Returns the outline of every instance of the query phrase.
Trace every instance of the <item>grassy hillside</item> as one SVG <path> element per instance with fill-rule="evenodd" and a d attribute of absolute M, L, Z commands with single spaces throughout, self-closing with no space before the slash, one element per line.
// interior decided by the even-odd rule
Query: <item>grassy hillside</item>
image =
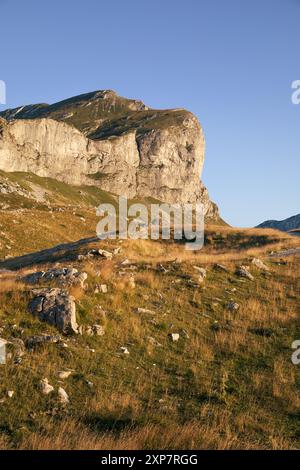
<path fill-rule="evenodd" d="M 182 244 L 158 241 L 89 241 L 62 247 L 56 256 L 47 251 L 42 264 L 14 257 L 95 235 L 96 219 L 95 208 L 100 202 L 117 202 L 114 196 L 92 187 L 74 187 L 28 174 L 0 174 L 0 332 L 0 336 L 10 341 L 21 340 L 25 343 L 31 336 L 45 333 L 57 336 L 57 329 L 40 321 L 28 312 L 27 304 L 32 297 L 32 287 L 17 280 L 26 273 L 53 267 L 74 267 L 88 274 L 85 289 L 74 287 L 69 290 L 76 300 L 77 320 L 80 325 L 103 325 L 104 336 L 84 336 L 62 337 L 60 342 L 26 350 L 19 360 L 14 349 L 8 349 L 12 354 L 6 365 L 0 365 L 0 449 L 136 449 L 140 448 L 273 449 L 300 448 L 299 394 L 300 388 L 300 368 L 291 363 L 292 341 L 300 339 L 299 314 L 299 255 L 283 259 L 268 256 L 273 252 L 298 246 L 298 238 L 274 230 L 238 229 L 222 226 L 206 226 L 205 247 L 199 252 L 187 252 Z M 120 249 L 111 260 L 86 256 L 93 248 Z M 249 266 L 254 281 L 236 276 L 236 268 L 242 264 Z M 61 385 L 69 395 L 70 405 L 64 406 L 58 402 L 57 389 Z M 41 393 L 39 381 L 46 377 L 55 390 L 46 396 Z M 250 264 L 253 257 L 261 257 L 270 269 L 269 273 Z M 207 269 L 207 275 L 203 282 L 199 282 L 199 273 L 195 266 Z M 71 370 L 69 378 L 63 379 L 58 376 L 60 370 Z M 179 333 L 179 340 L 173 343 L 171 333 Z M 98 289 L 103 284 L 107 285 L 107 294 Z M 233 301 L 240 306 L 235 310 L 229 307 Z M 215 267 L 221 263 L 227 270 Z"/>

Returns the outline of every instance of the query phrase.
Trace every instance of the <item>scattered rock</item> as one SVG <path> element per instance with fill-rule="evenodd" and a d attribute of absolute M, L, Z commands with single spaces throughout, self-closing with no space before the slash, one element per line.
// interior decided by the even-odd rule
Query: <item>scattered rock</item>
<path fill-rule="evenodd" d="M 84 334 L 88 336 L 93 336 L 94 334 L 93 330 L 91 326 L 86 326 L 83 331 L 84 331 Z"/>
<path fill-rule="evenodd" d="M 61 287 L 69 287 L 73 285 L 79 285 L 84 288 L 84 283 L 87 278 L 87 273 L 83 272 L 79 272 L 74 268 L 54 268 L 47 271 L 41 271 L 29 274 L 25 276 L 19 278 L 19 280 L 25 283 L 33 285 L 41 283 L 49 282 L 54 281 Z"/>
<path fill-rule="evenodd" d="M 72 371 L 70 370 L 61 370 L 63 371 L 58 371 L 57 375 L 59 379 L 64 380 L 68 378 L 72 373 Z"/>
<path fill-rule="evenodd" d="M 102 293 L 106 293 L 108 292 L 108 288 L 106 284 L 101 284 L 99 287 L 99 291 Z"/>
<path fill-rule="evenodd" d="M 198 272 L 204 277 L 206 277 L 207 272 L 206 269 L 203 268 L 198 266 L 193 266 L 194 269 Z"/>
<path fill-rule="evenodd" d="M 227 272 L 228 274 L 229 270 L 226 266 L 225 266 L 221 264 L 215 264 L 214 267 L 215 270 L 220 271 Z"/>
<path fill-rule="evenodd" d="M 78 331 L 80 335 L 95 336 L 93 335 L 102 336 L 106 333 L 105 332 L 104 328 L 102 325 L 96 324 L 92 326 L 88 325 L 87 326 L 81 325 L 79 326 Z"/>
<path fill-rule="evenodd" d="M 253 258 L 252 262 L 251 263 L 256 267 L 259 269 L 269 272 L 270 270 L 268 266 L 261 260 L 257 258 Z"/>
<path fill-rule="evenodd" d="M 157 267 L 157 271 L 164 273 L 162 274 L 166 274 L 170 271 L 169 270 L 165 268 L 162 264 L 158 264 Z"/>
<path fill-rule="evenodd" d="M 231 311 L 238 311 L 240 307 L 238 303 L 234 302 L 231 302 L 227 304 L 227 309 Z"/>
<path fill-rule="evenodd" d="M 177 342 L 178 341 L 180 337 L 179 333 L 171 333 L 170 335 L 171 339 L 173 342 Z"/>
<path fill-rule="evenodd" d="M 66 391 L 61 387 L 59 387 L 58 390 L 58 394 L 59 402 L 64 405 L 70 404 L 69 403 L 69 397 Z"/>
<path fill-rule="evenodd" d="M 96 324 L 92 326 L 92 328 L 95 335 L 99 336 L 103 336 L 105 333 L 105 331 L 102 325 Z"/>
<path fill-rule="evenodd" d="M 254 279 L 253 275 L 249 272 L 248 267 L 242 265 L 237 268 L 236 273 L 238 276 L 249 279 L 249 280 L 253 281 Z"/>
<path fill-rule="evenodd" d="M 63 290 L 56 288 L 53 289 L 49 288 L 47 289 L 37 289 L 32 292 L 36 295 L 29 303 L 28 308 L 31 313 L 39 317 L 39 319 L 48 323 L 56 327 L 60 331 L 65 334 L 78 333 L 78 326 L 76 320 L 76 310 L 74 298 Z"/>
<path fill-rule="evenodd" d="M 47 378 L 45 378 L 40 381 L 40 387 L 43 394 L 47 395 L 53 391 L 54 389 L 55 388 L 51 385 L 49 383 Z"/>
<path fill-rule="evenodd" d="M 131 265 L 131 261 L 130 260 L 126 258 L 127 259 L 123 260 L 120 264 L 122 265 L 120 266 L 126 266 Z"/>
<path fill-rule="evenodd" d="M 99 249 L 98 252 L 99 255 L 107 259 L 112 259 L 113 255 L 114 254 L 110 252 L 105 250 Z"/>
<path fill-rule="evenodd" d="M 77 260 L 79 261 L 83 261 L 87 260 L 89 256 L 87 255 L 80 254 L 77 256 Z"/>
<path fill-rule="evenodd" d="M 81 324 L 78 328 L 78 334 L 82 336 L 84 333 L 84 326 L 82 325 Z"/>
<path fill-rule="evenodd" d="M 44 345 L 48 343 L 57 343 L 61 340 L 60 336 L 56 336 L 52 335 L 43 334 L 41 335 L 36 335 L 28 337 L 26 341 L 26 347 L 30 350 L 31 350 L 39 346 Z"/>
<path fill-rule="evenodd" d="M 120 348 L 123 353 L 123 354 L 128 355 L 130 354 L 128 349 L 126 347 L 122 347 Z"/>
<path fill-rule="evenodd" d="M 189 339 L 189 335 L 187 331 L 184 329 L 183 328 L 182 332 L 186 339 Z"/>
<path fill-rule="evenodd" d="M 139 308 L 141 307 L 137 308 L 137 313 L 142 314 L 146 314 L 155 315 L 155 312 L 151 310 L 144 308 Z"/>
<path fill-rule="evenodd" d="M 198 282 L 201 283 L 203 282 L 206 277 L 207 273 L 206 269 L 196 266 L 193 266 L 193 267 L 199 274 Z"/>

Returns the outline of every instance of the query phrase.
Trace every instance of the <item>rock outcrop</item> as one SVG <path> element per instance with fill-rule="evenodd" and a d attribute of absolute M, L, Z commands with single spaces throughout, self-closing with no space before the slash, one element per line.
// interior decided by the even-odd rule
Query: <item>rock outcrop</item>
<path fill-rule="evenodd" d="M 218 209 L 210 200 L 206 189 L 200 181 L 204 161 L 205 141 L 202 129 L 196 117 L 191 113 L 182 109 L 168 110 L 151 110 L 139 101 L 122 98 L 112 91 L 101 91 L 79 96 L 50 106 L 44 104 L 27 106 L 1 112 L 0 125 L 0 169 L 8 172 L 13 171 L 31 172 L 41 176 L 51 177 L 75 185 L 84 184 L 100 186 L 104 190 L 130 197 L 149 197 L 170 203 L 203 202 L 207 217 L 218 217 Z"/>
<path fill-rule="evenodd" d="M 36 289 L 34 292 L 34 297 L 30 302 L 28 306 L 29 312 L 38 317 L 42 321 L 44 321 L 57 328 L 61 332 L 67 335 L 73 333 L 78 334 L 78 325 L 76 321 L 76 308 L 74 298 L 65 291 L 57 288 L 47 288 L 45 289 Z"/>
<path fill-rule="evenodd" d="M 79 272 L 74 268 L 53 268 L 46 271 L 40 271 L 31 273 L 24 276 L 20 276 L 19 280 L 26 284 L 30 284 L 35 285 L 35 284 L 52 282 L 57 283 L 59 287 L 70 287 L 74 285 L 77 285 L 84 289 L 84 283 L 87 278 L 87 274 L 84 272 Z"/>

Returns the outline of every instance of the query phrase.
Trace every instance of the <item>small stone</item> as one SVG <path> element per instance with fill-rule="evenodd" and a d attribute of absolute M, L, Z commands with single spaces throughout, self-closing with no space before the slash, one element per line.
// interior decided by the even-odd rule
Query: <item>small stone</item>
<path fill-rule="evenodd" d="M 47 334 L 44 334 L 40 335 L 36 335 L 28 337 L 26 341 L 26 347 L 30 350 L 32 350 L 37 347 L 40 346 L 44 345 L 48 343 L 57 343 L 61 340 L 60 336 L 49 335 Z"/>
<path fill-rule="evenodd" d="M 93 336 L 94 334 L 93 328 L 90 326 L 86 326 L 84 330 L 84 333 L 88 336 Z"/>
<path fill-rule="evenodd" d="M 171 333 L 170 335 L 171 339 L 173 342 L 177 342 L 178 341 L 180 337 L 179 333 Z"/>
<path fill-rule="evenodd" d="M 83 325 L 80 325 L 78 328 L 78 334 L 82 336 L 84 333 L 84 329 Z"/>
<path fill-rule="evenodd" d="M 238 276 L 249 279 L 249 280 L 253 281 L 254 279 L 253 275 L 249 272 L 248 267 L 242 265 L 237 268 L 236 273 Z"/>
<path fill-rule="evenodd" d="M 130 260 L 128 259 L 126 259 L 122 261 L 121 264 L 123 266 L 127 266 L 131 264 Z"/>
<path fill-rule="evenodd" d="M 269 272 L 270 271 L 268 266 L 264 263 L 263 262 L 263 261 L 257 258 L 253 258 L 252 263 L 253 265 L 259 269 Z"/>
<path fill-rule="evenodd" d="M 92 328 L 95 335 L 99 336 L 103 336 L 105 333 L 105 331 L 102 325 L 96 324 L 92 326 Z"/>
<path fill-rule="evenodd" d="M 72 373 L 72 371 L 68 370 L 61 370 L 63 371 L 58 371 L 57 375 L 59 379 L 64 380 L 68 378 Z"/>
<path fill-rule="evenodd" d="M 193 266 L 194 269 L 199 273 L 200 273 L 201 277 L 205 278 L 207 274 L 207 273 L 206 269 L 202 268 L 203 267 Z"/>
<path fill-rule="evenodd" d="M 53 391 L 54 389 L 55 388 L 51 385 L 49 383 L 47 378 L 45 378 L 40 381 L 40 387 L 43 394 L 47 395 Z"/>
<path fill-rule="evenodd" d="M 15 392 L 11 390 L 10 390 L 8 391 L 7 392 L 7 396 L 10 398 L 12 398 Z"/>
<path fill-rule="evenodd" d="M 231 311 L 238 311 L 240 307 L 238 303 L 234 302 L 231 302 L 227 304 L 227 309 Z"/>
<path fill-rule="evenodd" d="M 108 291 L 107 285 L 105 284 L 101 284 L 99 287 L 99 291 L 102 293 L 107 293 Z"/>
<path fill-rule="evenodd" d="M 69 397 L 66 391 L 61 387 L 59 387 L 58 390 L 58 394 L 59 402 L 64 405 L 70 404 L 69 403 Z"/>
<path fill-rule="evenodd" d="M 128 349 L 126 347 L 122 347 L 120 348 L 123 353 L 123 354 L 128 355 L 130 354 Z"/>
<path fill-rule="evenodd" d="M 112 259 L 113 255 L 112 253 L 106 250 L 99 249 L 98 252 L 99 255 L 107 259 Z"/>
<path fill-rule="evenodd" d="M 155 315 L 155 312 L 151 310 L 144 308 L 137 308 L 137 313 L 142 314 L 146 314 Z"/>
<path fill-rule="evenodd" d="M 221 264 L 215 264 L 214 267 L 215 270 L 226 272 L 229 272 L 228 268 L 225 266 Z"/>

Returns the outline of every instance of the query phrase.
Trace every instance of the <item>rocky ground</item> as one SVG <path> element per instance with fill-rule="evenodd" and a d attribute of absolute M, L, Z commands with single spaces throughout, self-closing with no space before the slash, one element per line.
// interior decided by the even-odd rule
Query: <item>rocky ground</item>
<path fill-rule="evenodd" d="M 204 250 L 188 253 L 183 245 L 170 241 L 100 241 L 95 238 L 95 199 L 115 201 L 113 195 L 83 187 L 77 188 L 30 175 L 2 174 L 0 224 L 1 235 L 0 290 L 0 337 L 7 342 L 7 364 L 0 366 L 0 448 L 5 449 L 130 449 L 147 448 L 263 449 L 300 448 L 299 406 L 300 368 L 291 362 L 293 340 L 300 339 L 299 316 L 299 239 L 273 230 L 245 230 L 209 225 L 206 230 Z"/>

